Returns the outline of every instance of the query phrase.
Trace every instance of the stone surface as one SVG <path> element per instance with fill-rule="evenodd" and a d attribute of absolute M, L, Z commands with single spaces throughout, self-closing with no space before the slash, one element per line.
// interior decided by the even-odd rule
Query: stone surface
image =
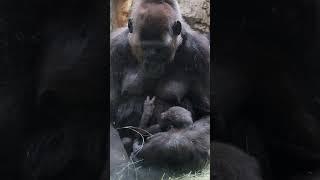
<path fill-rule="evenodd" d="M 181 10 L 181 12 L 183 16 L 186 21 L 193 29 L 203 33 L 211 31 L 210 30 L 210 0 L 178 0 Z M 111 0 L 111 11 L 110 22 L 112 22 L 110 25 L 110 30 L 111 30 L 118 27 L 124 26 L 126 25 L 127 17 L 126 17 L 129 10 L 128 6 L 130 6 L 132 1 L 133 0 Z"/>
<path fill-rule="evenodd" d="M 210 30 L 210 0 L 178 0 L 178 2 L 180 6 L 181 12 L 184 18 L 189 25 L 194 29 L 200 32 L 209 32 Z"/>

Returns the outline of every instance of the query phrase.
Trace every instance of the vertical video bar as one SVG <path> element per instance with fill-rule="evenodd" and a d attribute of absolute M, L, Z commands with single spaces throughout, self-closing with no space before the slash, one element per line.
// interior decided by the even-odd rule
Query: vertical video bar
<path fill-rule="evenodd" d="M 216 1 L 214 2 L 215 9 L 213 41 L 215 45 L 214 80 L 215 105 L 218 118 L 214 120 L 213 151 L 214 180 L 263 180 L 320 180 L 320 85 L 319 81 L 320 71 L 320 5 L 318 0 L 271 1 L 267 0 L 256 1 L 252 0 L 239 1 L 235 0 Z"/>
<path fill-rule="evenodd" d="M 46 180 L 99 179 L 106 164 L 106 137 L 107 125 L 106 108 L 107 94 L 105 71 L 107 63 L 105 36 L 106 26 L 105 13 L 106 9 L 105 0 L 50 0 L 46 1 L 36 0 L 1 0 L 0 27 L 0 146 L 0 179 L 25 180 Z"/>

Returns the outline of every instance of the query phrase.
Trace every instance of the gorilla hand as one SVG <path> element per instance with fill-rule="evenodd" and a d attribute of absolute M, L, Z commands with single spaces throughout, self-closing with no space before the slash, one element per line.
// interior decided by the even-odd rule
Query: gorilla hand
<path fill-rule="evenodd" d="M 154 111 L 155 106 L 154 102 L 156 97 L 155 96 L 150 99 L 148 95 L 146 99 L 144 102 L 144 112 L 142 113 L 145 113 L 149 115 L 152 115 Z"/>

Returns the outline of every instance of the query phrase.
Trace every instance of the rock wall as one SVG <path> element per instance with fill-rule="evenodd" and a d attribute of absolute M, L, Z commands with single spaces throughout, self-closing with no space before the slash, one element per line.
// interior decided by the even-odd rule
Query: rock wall
<path fill-rule="evenodd" d="M 110 18 L 111 16 L 110 23 L 111 29 L 113 29 L 125 26 L 127 25 L 127 20 L 129 13 L 130 8 L 132 3 L 132 0 L 111 0 L 110 3 Z"/>
<path fill-rule="evenodd" d="M 189 25 L 194 29 L 201 32 L 209 32 L 210 30 L 210 0 L 178 0 L 178 2 L 180 6 L 181 12 L 184 18 Z"/>
<path fill-rule="evenodd" d="M 177 0 L 180 6 L 182 15 L 188 24 L 194 29 L 200 32 L 209 32 L 210 30 L 210 0 Z M 132 3 L 132 0 L 111 0 L 110 3 L 110 9 L 111 7 L 110 14 L 110 25 L 111 30 L 120 27 L 126 26 L 127 24 L 127 19 L 129 10 Z"/>

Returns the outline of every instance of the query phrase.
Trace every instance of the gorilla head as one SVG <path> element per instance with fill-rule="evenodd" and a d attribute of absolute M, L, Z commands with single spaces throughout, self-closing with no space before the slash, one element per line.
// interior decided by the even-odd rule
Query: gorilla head
<path fill-rule="evenodd" d="M 162 113 L 161 114 L 161 119 L 159 122 L 160 127 L 162 130 L 166 130 L 172 126 L 173 128 L 180 129 L 186 128 L 193 124 L 193 121 L 192 116 L 190 111 L 189 111 L 184 108 L 177 106 L 173 106 L 166 111 Z"/>
<path fill-rule="evenodd" d="M 176 1 L 169 0 L 165 1 L 157 0 L 139 0 L 134 3 L 131 16 L 128 21 L 129 37 L 129 42 L 132 53 L 138 61 L 138 62 L 142 64 L 142 68 L 146 75 L 149 76 L 157 77 L 163 73 L 166 64 L 174 59 L 175 53 L 182 40 L 181 36 L 182 26 L 181 22 L 182 22 L 181 14 Z"/>

